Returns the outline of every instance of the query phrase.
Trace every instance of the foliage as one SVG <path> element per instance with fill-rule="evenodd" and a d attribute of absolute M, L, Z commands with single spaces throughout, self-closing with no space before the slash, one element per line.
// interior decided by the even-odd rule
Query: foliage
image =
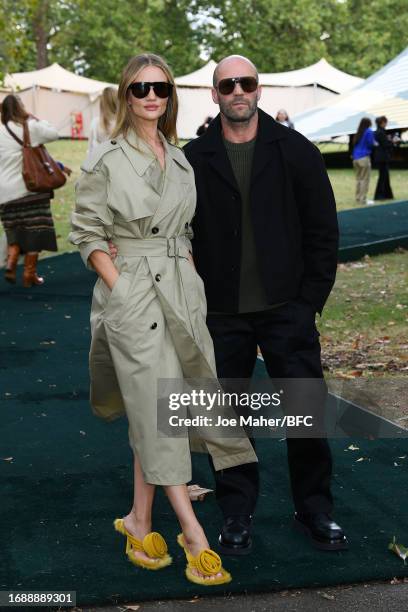
<path fill-rule="evenodd" d="M 123 0 L 0 0 L 0 70 L 7 72 L 29 70 L 56 61 L 87 76 L 116 82 L 123 67 L 131 55 L 145 51 L 151 51 L 164 55 L 177 75 L 189 72 L 201 66 L 208 57 L 218 60 L 227 54 L 239 53 L 250 57 L 262 72 L 284 71 L 303 67 L 324 57 L 342 70 L 366 77 L 389 61 L 407 46 L 408 14 L 404 0 L 259 0 Z"/>

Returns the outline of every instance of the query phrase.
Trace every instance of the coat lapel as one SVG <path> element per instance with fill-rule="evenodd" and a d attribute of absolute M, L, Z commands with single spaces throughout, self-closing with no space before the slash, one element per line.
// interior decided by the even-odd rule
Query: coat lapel
<path fill-rule="evenodd" d="M 237 190 L 237 186 L 231 165 L 222 139 L 220 114 L 211 123 L 207 131 L 200 139 L 198 150 L 205 155 L 211 155 L 209 158 L 209 163 L 216 172 L 233 188 Z M 251 179 L 252 182 L 262 173 L 270 162 L 271 149 L 276 141 L 287 137 L 287 132 L 288 128 L 282 126 L 276 122 L 268 115 L 260 109 L 258 109 L 259 126 L 257 139 L 255 148 Z"/>
<path fill-rule="evenodd" d="M 188 193 L 194 186 L 194 182 L 192 177 L 189 173 L 191 167 L 184 154 L 181 150 L 167 142 L 164 136 L 160 133 L 166 153 L 166 164 L 164 182 L 159 205 L 153 219 L 154 224 L 157 224 L 182 202 L 186 198 Z"/>

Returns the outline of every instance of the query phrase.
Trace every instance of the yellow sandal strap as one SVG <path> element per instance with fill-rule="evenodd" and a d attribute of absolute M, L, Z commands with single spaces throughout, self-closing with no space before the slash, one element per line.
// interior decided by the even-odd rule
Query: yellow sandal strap
<path fill-rule="evenodd" d="M 133 536 L 125 527 L 123 519 L 116 519 L 114 522 L 115 529 L 127 538 L 126 545 L 126 554 L 131 550 L 142 551 L 152 558 L 161 558 L 165 557 L 168 551 L 167 545 L 163 537 L 157 532 L 151 532 L 146 535 L 142 541 Z"/>
<path fill-rule="evenodd" d="M 208 576 L 215 575 L 221 571 L 222 567 L 222 563 L 220 558 L 218 554 L 214 551 L 210 549 L 204 549 L 195 557 L 186 551 L 188 563 L 191 568 L 195 568 L 202 574 Z"/>
<path fill-rule="evenodd" d="M 149 557 L 156 558 L 162 558 L 167 555 L 168 550 L 166 542 L 162 535 L 157 532 L 150 532 L 144 537 L 142 545 L 144 551 Z"/>

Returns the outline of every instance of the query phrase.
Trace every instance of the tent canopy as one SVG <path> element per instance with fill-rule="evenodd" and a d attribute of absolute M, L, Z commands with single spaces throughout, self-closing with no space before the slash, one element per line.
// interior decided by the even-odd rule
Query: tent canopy
<path fill-rule="evenodd" d="M 362 82 L 363 79 L 350 75 L 335 68 L 323 58 L 316 63 L 304 68 L 287 72 L 277 73 L 259 73 L 261 85 L 267 86 L 284 87 L 298 87 L 312 85 L 317 85 L 337 93 L 342 93 L 351 89 Z M 211 87 L 214 70 L 217 64 L 211 59 L 205 66 L 189 74 L 175 78 L 176 86 L 193 87 Z"/>
<path fill-rule="evenodd" d="M 295 116 L 296 128 L 311 140 L 316 141 L 328 140 L 335 137 L 348 135 L 356 133 L 358 125 L 362 117 L 368 117 L 372 119 L 381 115 L 387 116 L 389 129 L 403 129 L 408 127 L 408 46 L 403 52 L 353 90 L 340 96 L 330 103 L 315 109 L 309 110 Z"/>
<path fill-rule="evenodd" d="M 91 95 L 102 91 L 105 87 L 112 86 L 116 87 L 116 85 L 80 76 L 65 69 L 58 64 L 55 63 L 47 67 L 39 70 L 19 73 L 14 73 L 5 77 L 5 86 L 14 90 L 22 90 L 30 88 L 34 86 L 61 91 L 67 91 Z"/>
<path fill-rule="evenodd" d="M 301 69 L 278 73 L 260 73 L 260 83 L 267 86 L 284 86 L 297 87 L 311 85 L 317 85 L 325 88 L 337 93 L 342 93 L 351 89 L 357 85 L 363 82 L 363 79 L 354 76 L 340 70 L 331 65 L 323 58 L 316 63 Z"/>

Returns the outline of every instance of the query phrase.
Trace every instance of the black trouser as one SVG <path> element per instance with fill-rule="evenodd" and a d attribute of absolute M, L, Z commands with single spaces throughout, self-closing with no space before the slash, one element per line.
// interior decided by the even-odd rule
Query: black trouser
<path fill-rule="evenodd" d="M 379 174 L 374 197 L 375 200 L 392 199 L 394 198 L 392 190 L 390 183 L 389 168 L 388 162 L 377 162 Z"/>
<path fill-rule="evenodd" d="M 323 378 L 321 365 L 319 336 L 315 324 L 315 314 L 312 307 L 304 302 L 296 300 L 267 311 L 232 315 L 208 314 L 207 322 L 214 344 L 218 378 L 251 379 L 257 356 L 257 345 L 261 350 L 268 374 L 271 378 L 298 379 Z M 326 438 L 287 438 L 287 449 L 292 493 L 296 511 L 304 513 L 331 512 L 333 504 L 330 486 L 332 467 L 331 451 Z M 224 516 L 243 514 L 253 514 L 259 490 L 259 472 L 257 463 L 246 464 L 216 472 L 210 459 L 216 482 L 216 497 Z M 324 404 L 317 409 L 324 411 Z"/>

